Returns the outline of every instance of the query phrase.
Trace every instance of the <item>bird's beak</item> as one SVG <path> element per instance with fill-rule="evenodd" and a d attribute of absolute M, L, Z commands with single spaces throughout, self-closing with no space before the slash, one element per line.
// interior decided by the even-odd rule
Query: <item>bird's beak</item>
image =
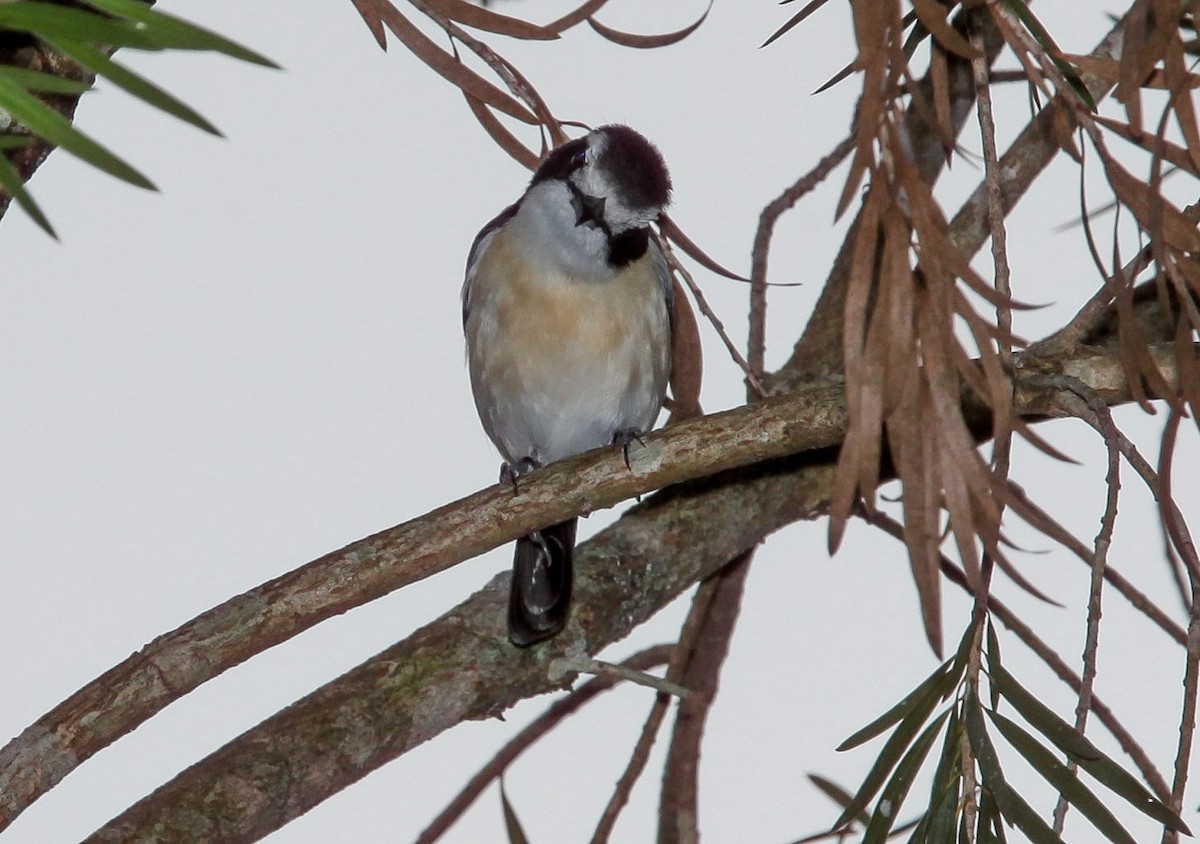
<path fill-rule="evenodd" d="M 588 195 L 579 190 L 575 185 L 568 183 L 571 189 L 572 197 L 571 202 L 577 217 L 576 226 L 589 225 L 600 228 L 604 227 L 605 198 L 599 198 Z"/>

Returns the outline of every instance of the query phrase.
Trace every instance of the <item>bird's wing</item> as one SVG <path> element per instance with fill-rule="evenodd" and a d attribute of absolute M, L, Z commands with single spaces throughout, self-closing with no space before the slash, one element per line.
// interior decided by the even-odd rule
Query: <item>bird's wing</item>
<path fill-rule="evenodd" d="M 511 205 L 506 208 L 484 226 L 476 236 L 469 250 L 465 273 L 464 283 L 461 291 L 463 323 L 465 327 L 468 316 L 471 284 L 480 258 L 486 250 L 493 237 L 502 226 L 514 217 L 519 208 L 519 202 Z"/>

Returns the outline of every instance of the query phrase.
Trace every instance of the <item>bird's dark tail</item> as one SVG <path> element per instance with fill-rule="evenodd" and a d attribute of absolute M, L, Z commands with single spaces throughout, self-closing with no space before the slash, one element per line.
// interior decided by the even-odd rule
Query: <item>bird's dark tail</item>
<path fill-rule="evenodd" d="M 573 552 L 578 518 L 572 518 L 517 539 L 515 550 L 508 613 L 508 636 L 513 644 L 524 647 L 554 636 L 561 631 L 567 620 L 572 588 Z"/>

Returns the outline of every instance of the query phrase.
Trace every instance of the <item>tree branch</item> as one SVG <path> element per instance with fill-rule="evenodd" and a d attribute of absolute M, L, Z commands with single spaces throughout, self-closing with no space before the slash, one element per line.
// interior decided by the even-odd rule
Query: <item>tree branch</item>
<path fill-rule="evenodd" d="M 579 548 L 577 604 L 564 634 L 529 652 L 508 646 L 503 626 L 507 574 L 498 575 L 485 588 L 435 622 L 256 727 L 185 772 L 99 831 L 92 841 L 127 840 L 152 831 L 161 838 L 241 840 L 265 835 L 371 771 L 462 720 L 493 716 L 524 698 L 568 686 L 572 678 L 562 667 L 621 638 L 687 588 L 785 524 L 824 513 L 834 469 L 832 448 L 769 460 L 664 490 Z M 1109 405 L 1131 401 L 1132 394 L 1117 353 L 1085 349 L 1060 364 L 1063 371 L 1083 382 Z M 1062 415 L 1054 388 L 1018 382 L 1015 391 L 1017 411 L 1028 418 Z M 1161 346 L 1154 351 L 1165 381 L 1175 383 L 1174 354 Z M 685 425 L 648 439 L 651 448 L 671 441 Z M 830 404 L 819 416 L 837 417 L 842 399 L 823 393 Z M 738 410 L 734 416 L 778 405 L 773 400 Z M 598 457 L 568 463 L 578 471 Z"/>
<path fill-rule="evenodd" d="M 664 770 L 659 816 L 658 844 L 694 844 L 699 841 L 698 815 L 700 746 L 707 717 L 717 693 L 721 668 L 727 655 L 754 549 L 750 549 L 738 556 L 707 582 L 712 584 L 712 595 L 700 625 L 699 632 L 681 681 L 692 693 L 679 704 Z"/>
<path fill-rule="evenodd" d="M 352 544 L 234 598 L 157 639 L 68 698 L 0 750 L 0 829 L 82 762 L 203 682 L 324 620 L 448 568 L 546 524 L 605 507 L 670 484 L 838 443 L 846 423 L 844 406 L 837 388 L 824 387 L 679 424 L 643 437 L 645 447 L 631 450 L 632 473 L 617 450 L 604 448 L 523 477 L 519 495 L 514 496 L 510 487 L 497 485 Z"/>

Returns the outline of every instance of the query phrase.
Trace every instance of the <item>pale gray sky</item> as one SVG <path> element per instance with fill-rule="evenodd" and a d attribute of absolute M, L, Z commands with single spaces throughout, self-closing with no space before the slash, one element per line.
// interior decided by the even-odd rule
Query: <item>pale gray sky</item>
<path fill-rule="evenodd" d="M 0 557 L 5 583 L 0 593 L 0 738 L 8 738 L 139 646 L 217 603 L 357 538 L 408 519 L 493 481 L 498 461 L 473 414 L 463 361 L 458 295 L 466 250 L 479 227 L 522 191 L 528 175 L 483 135 L 457 92 L 397 45 L 380 52 L 349 1 L 295 5 L 231 0 L 186 5 L 167 1 L 162 8 L 190 16 L 269 55 L 287 69 L 279 74 L 212 56 L 127 56 L 127 60 L 214 120 L 228 140 L 207 137 L 102 85 L 81 104 L 78 123 L 155 179 L 163 194 L 137 192 L 56 153 L 31 184 L 63 238 L 55 244 L 15 211 L 0 226 L 6 268 L 0 322 Z M 837 755 L 839 741 L 888 707 L 932 669 L 903 553 L 858 525 L 830 561 L 822 523 L 786 529 L 759 554 L 704 749 L 701 824 L 708 842 L 786 841 L 826 825 L 837 814 L 803 777 L 816 770 L 853 788 L 874 757 L 873 746 Z M 676 181 L 674 219 L 717 259 L 744 271 L 760 208 L 844 135 L 855 81 L 815 98 L 809 94 L 852 57 L 846 9 L 833 3 L 768 50 L 757 46 L 795 7 L 718 1 L 701 30 L 671 49 L 641 52 L 609 45 L 583 26 L 555 44 L 493 43 L 532 80 L 561 118 L 633 124 L 662 148 Z M 204 686 L 77 770 L 12 825 L 5 842 L 75 841 L 220 744 L 435 617 L 510 563 L 506 547 L 313 630 Z M 463 725 L 383 769 L 274 835 L 275 842 L 410 841 L 492 751 L 550 702 L 547 697 L 517 706 L 505 721 Z M 508 789 L 534 843 L 587 839 L 651 704 L 650 693 L 629 687 L 593 704 L 511 771 Z M 1098 691 L 1130 723 L 1164 772 L 1173 758 L 1182 654 L 1114 597 L 1107 595 Z M 1057 182 L 1037 186 L 1010 235 L 1018 297 L 1058 305 L 1019 318 L 1029 336 L 1061 323 L 1095 282 L 1078 234 L 1049 231 L 1076 213 L 1074 171 L 1059 165 Z M 842 174 L 780 225 L 772 277 L 805 286 L 772 291 L 771 362 L 780 362 L 808 316 L 840 237 L 831 220 Z M 1036 623 L 1050 625 L 1064 656 L 1074 662 L 1081 647 L 1088 572 L 1055 548 L 1017 561 L 1067 609 L 1041 607 L 1001 583 L 1001 594 Z M 1102 501 L 1103 467 L 1061 465 L 1035 455 L 1022 475 L 1083 538 L 1094 535 Z M 1127 478 L 1113 562 L 1173 608 L 1149 499 Z M 601 17 L 615 28 L 667 31 L 693 21 L 702 3 L 615 3 Z M 710 411 L 741 402 L 741 379 L 708 328 L 704 402 Z M 638 843 L 651 836 L 659 770 L 653 762 L 613 840 Z M 446 838 L 457 843 L 503 840 L 498 797 L 490 792 Z M 1041 13 L 1070 20 L 1068 51 L 1086 51 L 1106 26 L 1101 10 L 1048 2 Z M 744 334 L 745 288 L 697 270 L 699 280 L 739 342 Z M 1008 639 L 1005 659 L 1064 715 L 1074 701 Z M 678 603 L 610 652 L 615 657 L 675 635 L 686 603 Z M 1078 424 L 1059 423 L 1041 431 L 1083 461 L 1102 452 Z M 1186 469 L 1199 459 L 1193 436 L 1177 457 L 1177 491 L 1195 514 L 1200 487 Z M 502 6 L 543 21 L 571 4 L 545 1 Z M 948 641 L 964 627 L 965 603 L 952 595 L 944 614 Z M 972 163 L 955 162 L 958 197 L 981 176 Z M 1051 546 L 1017 527 L 1012 532 L 1034 550 Z M 596 514 L 581 529 L 593 533 L 610 515 Z M 1020 119 L 1021 95 L 1000 107 Z M 1153 419 L 1143 440 L 1154 455 Z"/>

